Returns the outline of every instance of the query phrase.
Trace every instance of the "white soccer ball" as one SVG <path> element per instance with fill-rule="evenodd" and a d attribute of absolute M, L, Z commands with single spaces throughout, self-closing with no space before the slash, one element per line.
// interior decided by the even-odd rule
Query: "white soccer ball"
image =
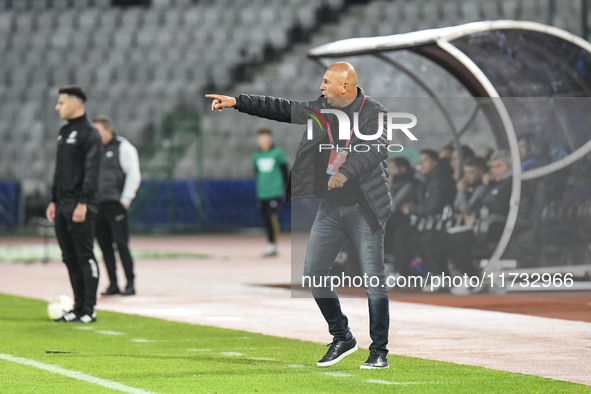
<path fill-rule="evenodd" d="M 60 295 L 55 298 L 49 302 L 47 309 L 48 316 L 52 320 L 57 320 L 62 318 L 66 312 L 70 312 L 74 308 L 74 304 L 70 297 L 64 295 Z"/>

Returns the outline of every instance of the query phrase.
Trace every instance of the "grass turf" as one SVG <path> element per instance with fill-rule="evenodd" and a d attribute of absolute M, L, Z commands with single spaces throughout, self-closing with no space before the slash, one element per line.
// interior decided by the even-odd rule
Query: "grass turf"
<path fill-rule="evenodd" d="M 591 387 L 526 375 L 522 375 L 462 365 L 389 355 L 390 368 L 385 370 L 360 370 L 359 365 L 365 361 L 369 351 L 362 349 L 332 367 L 320 368 L 314 364 L 326 351 L 326 347 L 318 344 L 219 328 L 199 326 L 98 310 L 98 321 L 92 324 L 56 323 L 47 320 L 46 302 L 0 294 L 0 353 L 48 364 L 156 393 L 369 393 L 392 392 L 417 393 L 591 393 Z M 114 393 L 118 391 L 50 372 L 0 359 L 0 393 Z"/>

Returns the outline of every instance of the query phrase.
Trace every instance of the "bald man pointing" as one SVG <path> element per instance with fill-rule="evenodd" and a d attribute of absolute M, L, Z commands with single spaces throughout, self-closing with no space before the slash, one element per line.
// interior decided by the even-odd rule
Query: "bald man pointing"
<path fill-rule="evenodd" d="M 371 340 L 370 355 L 360 369 L 388 368 L 387 351 L 389 323 L 389 303 L 384 271 L 384 225 L 390 214 L 391 198 L 388 185 L 386 129 L 378 130 L 379 118 L 388 112 L 381 104 L 366 95 L 357 85 L 357 74 L 349 63 L 336 63 L 327 69 L 320 87 L 321 96 L 314 101 L 304 102 L 264 96 L 242 94 L 236 98 L 214 94 L 205 95 L 213 99 L 212 110 L 235 107 L 238 111 L 264 118 L 285 122 L 307 124 L 309 128 L 302 137 L 290 175 L 286 196 L 288 201 L 305 198 L 323 198 L 310 233 L 306 255 L 303 282 L 309 287 L 326 321 L 333 340 L 325 356 L 317 362 L 317 366 L 331 366 L 358 349 L 358 344 L 349 329 L 347 317 L 342 312 L 337 294 L 331 285 L 330 272 L 337 255 L 349 239 L 353 242 L 358 256 L 363 283 L 368 297 Z M 358 131 L 366 138 L 361 140 L 356 133 L 339 133 L 340 123 L 349 120 L 348 130 L 353 124 L 357 114 Z"/>

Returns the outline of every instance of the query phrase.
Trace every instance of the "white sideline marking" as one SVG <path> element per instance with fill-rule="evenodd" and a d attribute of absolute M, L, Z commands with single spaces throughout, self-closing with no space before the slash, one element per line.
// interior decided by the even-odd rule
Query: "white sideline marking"
<path fill-rule="evenodd" d="M 93 383 L 108 388 L 131 394 L 155 394 L 155 393 L 141 389 L 131 387 L 118 383 L 104 379 L 99 378 L 83 373 L 75 371 L 64 369 L 60 367 L 49 364 L 42 363 L 24 358 L 16 357 L 6 354 L 0 354 L 0 359 L 24 365 L 30 366 L 58 374 L 90 383 Z"/>
<path fill-rule="evenodd" d="M 353 375 L 351 375 L 346 373 L 338 372 L 324 372 L 323 374 L 328 376 L 339 377 L 349 377 Z"/>
<path fill-rule="evenodd" d="M 157 342 L 156 340 L 152 340 L 137 338 L 139 339 L 131 339 L 130 342 L 143 343 L 150 343 Z"/>
<path fill-rule="evenodd" d="M 303 368 L 307 367 L 305 365 L 297 364 L 289 364 L 286 366 L 294 368 Z"/>
<path fill-rule="evenodd" d="M 222 355 L 229 356 L 241 356 L 242 354 L 243 353 L 233 352 L 221 352 Z"/>
<path fill-rule="evenodd" d="M 91 330 L 95 329 L 92 327 L 84 326 L 80 326 L 78 327 L 74 327 L 75 329 L 84 330 Z"/>
<path fill-rule="evenodd" d="M 203 352 L 210 351 L 213 349 L 187 349 L 187 351 L 199 352 Z"/>
<path fill-rule="evenodd" d="M 393 381 L 377 380 L 367 380 L 364 382 L 369 383 L 381 384 L 396 385 L 406 385 L 429 384 L 429 382 L 397 382 Z M 432 382 L 436 384 L 438 383 Z"/>
<path fill-rule="evenodd" d="M 104 330 L 96 330 L 95 332 L 100 334 L 107 335 L 124 335 L 124 333 L 120 332 Z"/>
<path fill-rule="evenodd" d="M 260 357 L 250 357 L 247 359 L 257 361 L 274 361 L 276 360 L 272 358 Z"/>

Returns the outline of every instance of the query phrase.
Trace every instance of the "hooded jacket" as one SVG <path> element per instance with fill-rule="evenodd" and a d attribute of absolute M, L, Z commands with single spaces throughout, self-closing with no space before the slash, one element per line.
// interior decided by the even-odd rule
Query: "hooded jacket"
<path fill-rule="evenodd" d="M 339 171 L 347 178 L 347 182 L 357 182 L 380 224 L 384 224 L 390 215 L 391 198 L 388 179 L 387 148 L 386 130 L 381 133 L 375 140 L 363 141 L 355 135 L 352 136 L 350 145 L 351 149 L 347 156 L 347 160 L 342 164 Z M 286 201 L 308 198 L 324 198 L 327 192 L 326 171 L 328 163 L 319 146 L 330 142 L 324 122 L 312 122 L 312 138 L 308 140 L 308 133 L 304 132 L 291 170 L 286 195 Z M 281 122 L 306 124 L 313 110 L 320 113 L 322 109 L 343 109 L 331 107 L 323 96 L 313 101 L 304 102 L 264 96 L 242 94 L 236 98 L 236 109 L 241 112 Z M 365 135 L 376 135 L 380 113 L 385 115 L 387 111 L 385 107 L 373 99 L 364 95 L 363 91 L 359 88 L 357 97 L 349 109 L 349 118 L 353 119 L 353 113 L 359 112 L 359 131 Z M 331 127 L 332 133 L 338 133 L 338 121 L 335 115 L 326 113 L 321 115 Z M 354 147 L 359 144 L 370 146 L 370 150 L 360 149 L 358 153 Z M 365 97 L 364 107 L 359 111 Z"/>

